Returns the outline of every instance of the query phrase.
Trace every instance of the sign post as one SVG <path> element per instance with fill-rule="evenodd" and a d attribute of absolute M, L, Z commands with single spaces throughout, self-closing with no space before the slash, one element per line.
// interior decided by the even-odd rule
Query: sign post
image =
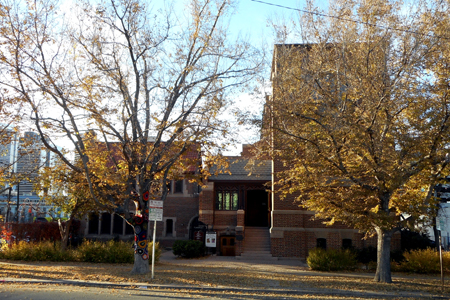
<path fill-rule="evenodd" d="M 441 230 L 439 230 L 439 249 L 440 263 L 441 275 L 442 291 L 444 291 L 444 280 L 443 263 L 442 245 Z"/>
<path fill-rule="evenodd" d="M 436 218 L 436 229 L 438 230 L 439 236 L 438 242 L 439 252 L 440 261 L 441 275 L 442 290 L 444 290 L 444 279 L 443 266 L 442 247 L 443 249 L 442 240 L 442 231 L 448 231 L 447 227 L 446 216 L 446 209 L 450 207 L 448 203 L 441 203 L 440 206 L 437 217 Z"/>
<path fill-rule="evenodd" d="M 149 203 L 149 210 L 150 208 L 149 219 L 150 221 L 154 221 L 153 237 L 152 250 L 152 272 L 151 279 L 154 279 L 154 273 L 155 257 L 155 253 L 156 227 L 156 223 L 157 221 L 161 221 L 163 220 L 162 215 L 163 217 L 163 201 L 150 200 Z"/>

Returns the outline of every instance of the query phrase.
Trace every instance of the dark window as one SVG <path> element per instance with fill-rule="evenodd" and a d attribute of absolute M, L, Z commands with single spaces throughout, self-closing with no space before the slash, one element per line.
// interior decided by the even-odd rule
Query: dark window
<path fill-rule="evenodd" d="M 230 241 L 230 246 L 234 246 L 235 245 L 235 241 L 234 238 L 231 238 Z"/>
<path fill-rule="evenodd" d="M 124 222 L 123 218 L 115 214 L 114 215 L 113 234 L 123 235 L 123 223 Z"/>
<path fill-rule="evenodd" d="M 175 184 L 174 189 L 174 193 L 183 193 L 183 180 L 179 180 L 175 181 L 174 186 Z"/>
<path fill-rule="evenodd" d="M 228 239 L 224 238 L 222 240 L 222 245 L 225 246 L 227 245 L 227 240 Z"/>
<path fill-rule="evenodd" d="M 101 234 L 111 234 L 111 214 L 109 213 L 103 213 L 101 219 Z"/>
<path fill-rule="evenodd" d="M 167 219 L 166 222 L 166 236 L 172 236 L 173 234 L 173 220 L 171 219 Z"/>
<path fill-rule="evenodd" d="M 317 241 L 317 246 L 315 247 L 320 248 L 327 250 L 326 249 L 326 239 L 324 238 L 318 238 Z"/>
<path fill-rule="evenodd" d="M 134 234 L 134 230 L 132 226 L 130 224 L 126 223 L 125 231 L 125 235 L 129 235 Z"/>
<path fill-rule="evenodd" d="M 88 233 L 91 234 L 98 234 L 99 221 L 99 217 L 98 214 L 90 214 L 89 217 L 89 226 Z"/>
<path fill-rule="evenodd" d="M 216 209 L 219 210 L 237 210 L 238 208 L 238 191 L 217 191 L 216 196 Z"/>
<path fill-rule="evenodd" d="M 342 248 L 344 249 L 348 249 L 352 248 L 352 240 L 350 239 L 343 239 L 342 242 Z"/>

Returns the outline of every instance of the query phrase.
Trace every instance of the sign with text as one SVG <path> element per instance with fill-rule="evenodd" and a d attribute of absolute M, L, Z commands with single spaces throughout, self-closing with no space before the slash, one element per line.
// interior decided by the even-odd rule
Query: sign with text
<path fill-rule="evenodd" d="M 149 203 L 149 207 L 153 209 L 153 208 L 157 208 L 162 209 L 163 207 L 163 201 L 154 200 L 150 200 Z"/>
<path fill-rule="evenodd" d="M 436 218 L 436 226 L 437 230 L 444 231 L 449 231 L 449 229 L 447 223 L 447 219 L 449 218 L 450 212 L 450 203 L 440 203 L 440 207 L 438 211 L 438 214 Z"/>
<path fill-rule="evenodd" d="M 151 208 L 150 211 L 149 216 L 149 220 L 152 221 L 163 221 L 163 209 L 161 208 Z"/>
<path fill-rule="evenodd" d="M 216 244 L 217 239 L 217 235 L 216 232 L 207 232 L 206 234 L 206 238 L 205 245 L 206 247 L 210 247 L 215 248 L 217 243 Z"/>
<path fill-rule="evenodd" d="M 203 243 L 204 235 L 203 231 L 195 231 L 194 234 L 194 240 L 202 241 Z"/>

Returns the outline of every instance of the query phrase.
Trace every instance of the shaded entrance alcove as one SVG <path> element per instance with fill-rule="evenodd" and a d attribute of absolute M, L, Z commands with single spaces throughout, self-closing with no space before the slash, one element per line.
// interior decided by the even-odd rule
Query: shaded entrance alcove
<path fill-rule="evenodd" d="M 265 227 L 269 227 L 269 210 L 268 193 L 264 190 L 247 190 L 246 204 L 245 223 L 246 226 Z"/>

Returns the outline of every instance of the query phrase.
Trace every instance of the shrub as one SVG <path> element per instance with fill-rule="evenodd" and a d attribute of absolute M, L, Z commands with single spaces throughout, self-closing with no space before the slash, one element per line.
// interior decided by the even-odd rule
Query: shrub
<path fill-rule="evenodd" d="M 99 241 L 95 241 L 85 240 L 77 249 L 77 257 L 79 261 L 88 262 L 99 263 L 104 262 L 105 255 L 106 257 L 107 255 L 106 250 L 105 243 Z"/>
<path fill-rule="evenodd" d="M 173 251 L 174 255 L 179 256 L 185 258 L 194 258 L 204 256 L 206 252 L 206 248 L 203 242 L 194 240 L 178 240 L 174 242 L 173 247 Z"/>
<path fill-rule="evenodd" d="M 418 273 L 425 274 L 440 273 L 440 263 L 439 252 L 438 252 L 431 248 L 423 250 L 414 250 L 404 253 L 404 261 L 398 264 L 392 264 L 392 269 L 395 271 Z M 450 263 L 450 253 L 444 251 L 443 256 L 443 260 L 444 272 L 450 273 L 449 265 Z"/>
<path fill-rule="evenodd" d="M 10 246 L 6 246 L 2 247 L 2 251 L 0 253 L 0 258 L 12 260 L 37 261 L 71 261 L 75 260 L 74 253 L 71 251 L 60 252 L 60 243 L 56 242 L 47 241 L 43 242 L 32 242 L 20 241 Z"/>
<path fill-rule="evenodd" d="M 78 256 L 78 260 L 83 262 L 106 263 L 134 263 L 134 251 L 130 243 L 121 241 L 116 241 L 112 240 L 107 242 L 93 241 L 85 241 L 75 250 Z M 158 261 L 161 254 L 161 251 L 157 242 L 155 249 L 155 262 Z M 148 243 L 149 255 L 149 259 L 151 263 L 152 257 L 152 252 L 153 242 Z"/>
<path fill-rule="evenodd" d="M 64 252 L 60 252 L 60 243 L 47 241 L 43 242 L 30 242 L 20 241 L 9 246 L 5 244 L 0 252 L 0 258 L 12 260 L 37 261 L 74 261 L 100 263 L 134 263 L 134 251 L 130 244 L 122 241 L 112 241 L 104 242 L 84 241 L 78 248 L 73 250 L 69 249 Z M 158 262 L 161 252 L 158 244 L 156 244 L 155 255 L 155 261 Z M 149 243 L 149 258 L 151 263 L 151 251 L 152 243 Z"/>
<path fill-rule="evenodd" d="M 355 270 L 357 262 L 356 255 L 353 251 L 347 249 L 345 250 L 333 250 L 335 249 L 325 250 L 320 248 L 317 248 L 310 250 L 307 259 L 308 266 L 313 270 L 326 271 Z"/>

